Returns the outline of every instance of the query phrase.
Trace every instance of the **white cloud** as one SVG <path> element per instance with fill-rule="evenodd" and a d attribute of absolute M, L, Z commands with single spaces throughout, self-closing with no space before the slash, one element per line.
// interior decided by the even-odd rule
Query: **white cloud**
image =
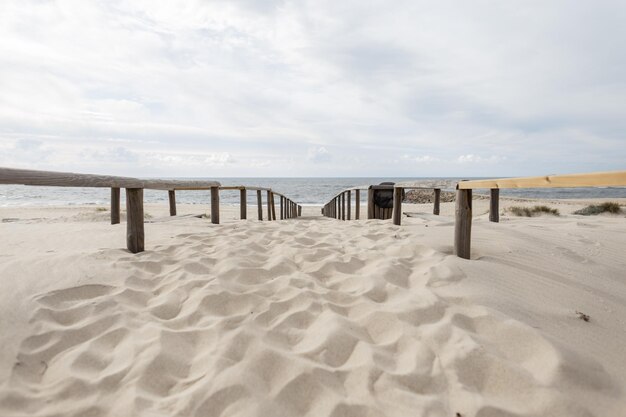
<path fill-rule="evenodd" d="M 3 0 L 0 7 L 0 164 L 136 175 L 318 175 L 318 162 L 328 163 L 335 175 L 515 175 L 623 168 L 626 155 L 626 26 L 622 24 L 626 6 L 623 1 L 581 2 L 531 0 L 516 4 L 480 0 L 473 2 L 411 0 L 362 2 L 357 0 L 253 1 L 153 0 L 90 2 L 79 0 Z M 41 142 L 33 151 L 18 145 L 18 141 Z M 410 162 L 398 155 L 413 155 Z M 420 173 L 411 162 L 420 164 Z"/>
<path fill-rule="evenodd" d="M 442 161 L 438 158 L 434 157 L 428 155 L 416 156 L 403 155 L 403 159 L 412 162 L 427 164 Z"/>
<path fill-rule="evenodd" d="M 462 163 L 488 163 L 492 164 L 500 162 L 506 160 L 506 157 L 502 157 L 494 155 L 487 157 L 482 157 L 478 155 L 472 154 L 468 154 L 466 155 L 462 155 L 457 158 L 457 162 Z"/>
<path fill-rule="evenodd" d="M 307 160 L 316 163 L 325 163 L 331 161 L 332 158 L 330 152 L 326 148 L 322 146 L 323 147 L 313 147 L 308 149 L 307 154 Z"/>

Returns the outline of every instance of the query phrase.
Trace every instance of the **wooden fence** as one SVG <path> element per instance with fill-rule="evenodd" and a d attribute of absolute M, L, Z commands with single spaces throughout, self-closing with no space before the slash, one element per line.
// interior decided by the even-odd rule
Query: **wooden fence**
<path fill-rule="evenodd" d="M 342 220 L 352 220 L 351 209 L 352 191 L 355 195 L 355 214 L 354 219 L 359 221 L 360 215 L 360 191 L 368 191 L 367 206 L 367 219 L 378 219 L 385 220 L 391 218 L 394 224 L 401 225 L 402 203 L 405 190 L 432 189 L 434 193 L 434 201 L 433 214 L 439 215 L 440 209 L 440 195 L 441 189 L 449 185 L 447 184 L 432 185 L 434 184 L 403 183 L 394 185 L 378 185 L 362 186 L 346 189 L 340 192 L 336 195 L 326 204 L 322 208 L 322 215 Z M 393 208 L 388 208 L 379 207 L 376 203 L 375 194 L 380 191 L 391 191 L 393 194 Z"/>
<path fill-rule="evenodd" d="M 564 188 L 626 186 L 626 171 L 615 171 L 613 172 L 604 172 L 533 177 L 511 178 L 462 181 L 457 184 L 457 190 L 455 214 L 455 226 L 454 253 L 461 258 L 470 259 L 472 218 L 472 189 L 490 189 L 490 206 L 489 219 L 493 222 L 499 222 L 499 189 L 545 188 Z"/>
<path fill-rule="evenodd" d="M 606 172 L 516 178 L 488 179 L 461 181 L 456 184 L 457 193 L 456 197 L 455 220 L 454 255 L 470 260 L 472 216 L 472 189 L 490 189 L 490 197 L 489 222 L 499 222 L 499 189 L 541 188 L 561 188 L 626 186 L 626 171 Z M 355 218 L 359 220 L 359 200 L 358 193 L 362 190 L 368 190 L 368 219 L 389 219 L 387 209 L 381 209 L 376 206 L 374 200 L 374 193 L 378 190 L 388 190 L 390 186 L 362 186 L 343 190 L 322 207 L 323 216 L 344 220 L 350 220 L 350 195 L 352 190 L 357 193 L 357 210 Z M 444 181 L 440 183 L 400 183 L 393 186 L 393 195 L 392 222 L 397 225 L 401 225 L 403 191 L 413 189 L 434 189 L 434 203 L 433 214 L 439 215 L 440 207 L 440 195 L 441 189 L 450 187 L 450 183 Z M 346 216 L 346 200 L 347 202 L 347 219 Z"/>
<path fill-rule="evenodd" d="M 247 219 L 247 190 L 256 191 L 258 220 L 263 220 L 262 192 L 266 191 L 267 215 L 267 220 L 276 220 L 275 196 L 280 196 L 280 219 L 289 219 L 301 216 L 302 207 L 282 194 L 275 192 L 270 188 L 243 186 L 222 186 L 218 181 L 194 180 L 177 180 L 143 179 L 128 177 L 111 176 L 4 168 L 0 168 L 0 184 L 11 184 L 37 186 L 111 188 L 111 224 L 120 224 L 120 189 L 124 187 L 126 194 L 127 226 L 127 249 L 133 253 L 144 252 L 145 233 L 144 228 L 143 189 L 168 190 L 170 216 L 176 216 L 176 191 L 183 190 L 210 190 L 211 222 L 218 225 L 220 221 L 219 190 L 240 190 L 240 219 Z"/>

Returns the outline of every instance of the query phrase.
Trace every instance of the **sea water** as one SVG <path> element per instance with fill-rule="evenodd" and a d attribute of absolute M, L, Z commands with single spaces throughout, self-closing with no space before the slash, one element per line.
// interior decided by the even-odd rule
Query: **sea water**
<path fill-rule="evenodd" d="M 452 184 L 459 182 L 459 178 L 369 178 L 359 177 L 357 178 L 184 178 L 198 180 L 217 180 L 223 185 L 245 185 L 271 188 L 283 194 L 301 205 L 322 205 L 342 190 L 358 186 L 364 186 L 386 182 L 441 181 Z M 110 201 L 110 190 L 105 188 L 40 187 L 36 186 L 0 185 L 0 206 L 53 206 L 76 205 L 108 205 Z M 537 189 L 501 190 L 501 196 L 509 196 L 523 198 L 559 199 L 594 198 L 626 198 L 626 188 L 607 187 L 605 188 L 551 188 Z M 176 202 L 183 204 L 210 204 L 210 194 L 209 190 L 189 191 L 180 190 L 176 194 Z M 144 203 L 164 203 L 168 201 L 168 192 L 161 190 L 144 190 Z M 220 191 L 220 203 L 227 204 L 239 204 L 239 190 L 229 191 Z M 249 204 L 256 204 L 256 191 L 249 191 L 247 195 Z M 361 199 L 365 201 L 368 193 L 362 192 Z M 266 198 L 266 193 L 262 192 L 263 202 Z M 477 194 L 487 190 L 476 190 Z M 120 194 L 124 202 L 124 192 Z"/>

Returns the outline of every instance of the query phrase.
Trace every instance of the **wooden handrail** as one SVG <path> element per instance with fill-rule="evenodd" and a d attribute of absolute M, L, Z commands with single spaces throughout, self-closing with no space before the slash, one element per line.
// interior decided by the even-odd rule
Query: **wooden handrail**
<path fill-rule="evenodd" d="M 120 220 L 120 189 L 125 187 L 126 195 L 127 221 L 127 248 L 134 253 L 143 252 L 144 246 L 143 189 L 168 190 L 169 210 L 171 216 L 176 216 L 176 190 L 210 190 L 211 212 L 211 222 L 218 225 L 220 220 L 219 201 L 219 190 L 240 190 L 240 218 L 247 219 L 247 190 L 257 190 L 258 219 L 263 220 L 261 191 L 267 191 L 268 220 L 276 220 L 274 195 L 279 195 L 289 206 L 289 219 L 301 216 L 302 207 L 282 194 L 275 192 L 271 188 L 241 185 L 229 186 L 222 186 L 218 181 L 200 180 L 178 180 L 144 179 L 128 177 L 31 170 L 0 167 L 0 184 L 13 184 L 35 186 L 111 188 L 111 224 L 118 224 Z"/>
<path fill-rule="evenodd" d="M 457 189 L 501 189 L 524 188 L 566 188 L 616 186 L 626 186 L 626 171 L 614 171 L 610 172 L 600 172 L 576 174 L 558 175 L 554 175 L 530 177 L 492 179 L 463 181 L 457 184 Z"/>
<path fill-rule="evenodd" d="M 565 188 L 626 186 L 626 171 L 613 171 L 611 172 L 601 172 L 530 177 L 462 181 L 457 184 L 457 190 L 455 214 L 455 230 L 454 253 L 461 258 L 470 259 L 472 216 L 472 189 L 490 189 L 490 202 L 489 221 L 494 222 L 499 222 L 499 189 L 545 188 Z"/>
<path fill-rule="evenodd" d="M 219 186 L 220 190 L 241 190 L 246 189 L 244 190 L 259 191 L 264 191 L 271 190 L 271 188 L 265 187 L 252 186 L 240 185 L 230 185 L 228 186 Z"/>
<path fill-rule="evenodd" d="M 35 186 L 81 187 L 112 188 L 137 188 L 161 190 L 194 190 L 209 189 L 213 187 L 219 187 L 220 183 L 216 181 L 194 180 L 179 180 L 145 179 L 116 176 L 99 175 L 64 172 L 44 171 L 8 168 L 0 168 L 0 184 L 13 184 Z"/>

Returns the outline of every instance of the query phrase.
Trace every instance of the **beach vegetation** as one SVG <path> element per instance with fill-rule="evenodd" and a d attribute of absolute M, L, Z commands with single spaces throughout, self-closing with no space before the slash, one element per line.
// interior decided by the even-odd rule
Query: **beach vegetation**
<path fill-rule="evenodd" d="M 107 208 L 103 207 L 98 207 L 94 210 L 97 212 L 104 212 L 108 210 Z"/>
<path fill-rule="evenodd" d="M 524 217 L 532 217 L 540 215 L 545 213 L 556 216 L 560 215 L 558 209 L 551 208 L 547 206 L 543 205 L 537 205 L 533 207 L 526 207 L 514 206 L 509 208 L 508 211 L 514 215 Z"/>
<path fill-rule="evenodd" d="M 621 212 L 621 208 L 619 204 L 614 202 L 606 202 L 601 204 L 595 205 L 590 205 L 582 209 L 575 211 L 574 214 L 583 215 L 597 215 L 603 213 L 608 213 L 617 214 Z"/>

